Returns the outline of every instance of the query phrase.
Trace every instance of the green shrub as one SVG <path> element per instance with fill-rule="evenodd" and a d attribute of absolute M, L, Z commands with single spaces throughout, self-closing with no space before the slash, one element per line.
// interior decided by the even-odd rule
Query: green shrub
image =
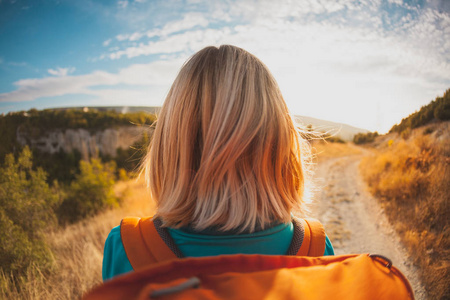
<path fill-rule="evenodd" d="M 58 152 L 52 154 L 40 151 L 37 149 L 32 149 L 35 165 L 42 168 L 48 173 L 47 182 L 53 182 L 54 180 L 58 180 L 58 182 L 67 184 L 68 183 L 75 179 L 75 175 L 79 173 L 79 162 L 81 159 L 81 153 L 75 149 L 68 153 L 64 152 L 61 148 Z"/>
<path fill-rule="evenodd" d="M 425 135 L 427 135 L 433 133 L 435 131 L 435 127 L 429 127 L 425 129 L 423 133 Z"/>
<path fill-rule="evenodd" d="M 340 137 L 334 136 L 328 136 L 330 137 L 325 137 L 325 140 L 332 143 L 340 143 L 345 144 L 346 142 L 342 139 Z"/>
<path fill-rule="evenodd" d="M 359 133 L 354 136 L 353 141 L 356 144 L 363 144 L 373 142 L 378 135 L 379 135 L 378 132 L 374 131 L 376 132 L 370 132 L 363 134 L 365 133 Z"/>
<path fill-rule="evenodd" d="M 91 159 L 91 161 L 80 161 L 80 174 L 76 175 L 74 181 L 72 181 L 68 189 L 66 198 L 61 205 L 58 211 L 60 223 L 72 223 L 86 217 L 94 215 L 106 208 L 118 205 L 118 199 L 114 196 L 113 187 L 115 183 L 115 173 L 116 167 L 115 163 L 110 162 L 103 165 L 99 159 Z"/>
<path fill-rule="evenodd" d="M 405 140 L 409 139 L 409 136 L 410 138 L 412 132 L 410 128 L 408 128 L 404 129 L 404 130 L 400 132 L 400 137 Z"/>

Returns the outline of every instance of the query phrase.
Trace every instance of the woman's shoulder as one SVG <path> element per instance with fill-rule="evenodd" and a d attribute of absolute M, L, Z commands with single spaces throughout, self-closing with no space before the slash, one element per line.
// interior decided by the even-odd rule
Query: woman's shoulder
<path fill-rule="evenodd" d="M 120 229 L 120 225 L 118 225 L 111 230 L 108 235 L 105 242 L 105 248 L 110 247 L 116 248 L 119 247 L 123 247 L 121 237 Z"/>
<path fill-rule="evenodd" d="M 105 242 L 104 249 L 104 260 L 110 256 L 115 256 L 116 253 L 121 251 L 119 250 L 124 247 L 123 246 L 120 233 L 120 225 L 113 228 L 108 235 Z"/>
<path fill-rule="evenodd" d="M 110 232 L 105 242 L 104 251 L 103 263 L 102 270 L 102 275 L 104 281 L 118 275 L 128 272 L 132 270 L 132 268 L 127 256 L 122 242 L 120 230 L 120 225 L 113 228 Z"/>
<path fill-rule="evenodd" d="M 107 240 L 109 239 L 113 239 L 119 237 L 120 237 L 120 225 L 117 226 L 113 228 L 112 229 L 109 234 L 107 238 Z"/>

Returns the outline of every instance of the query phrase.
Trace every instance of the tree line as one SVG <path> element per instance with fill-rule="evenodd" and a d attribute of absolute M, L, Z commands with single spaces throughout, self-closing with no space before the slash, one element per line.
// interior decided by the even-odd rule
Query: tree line
<path fill-rule="evenodd" d="M 396 132 L 404 136 L 408 136 L 407 132 L 413 129 L 430 123 L 434 121 L 437 122 L 450 120 L 450 89 L 447 89 L 443 96 L 437 98 L 426 105 L 422 106 L 420 110 L 415 112 L 407 117 L 402 119 L 400 123 L 395 125 L 390 129 L 389 133 Z M 355 134 L 353 141 L 356 144 L 372 143 L 378 135 L 378 132 L 373 132 Z"/>
<path fill-rule="evenodd" d="M 150 113 L 142 112 L 119 113 L 112 110 L 101 111 L 94 109 L 85 110 L 81 109 L 53 109 L 41 110 L 31 109 L 27 111 L 13 112 L 0 116 L 0 134 L 2 141 L 0 144 L 0 163 L 2 163 L 7 153 L 19 153 L 21 146 L 16 139 L 18 129 L 26 132 L 35 137 L 40 136 L 53 129 L 76 129 L 80 128 L 92 131 L 103 130 L 109 128 L 116 128 L 121 126 L 140 125 L 150 125 L 154 123 L 156 119 L 155 115 Z"/>
<path fill-rule="evenodd" d="M 438 121 L 443 121 L 450 120 L 450 89 L 447 89 L 442 97 L 438 97 L 425 106 L 422 106 L 420 110 L 412 114 L 407 117 L 402 119 L 401 123 L 395 125 L 390 129 L 389 133 L 395 132 L 400 133 L 408 129 L 413 129 L 418 127 L 423 126 L 435 120 Z"/>

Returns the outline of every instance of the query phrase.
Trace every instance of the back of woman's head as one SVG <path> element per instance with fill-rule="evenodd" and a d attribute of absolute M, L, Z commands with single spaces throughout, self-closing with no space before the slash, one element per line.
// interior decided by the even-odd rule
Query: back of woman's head
<path fill-rule="evenodd" d="M 198 230 L 213 226 L 222 230 L 240 230 L 253 231 L 273 222 L 289 222 L 293 208 L 301 208 L 304 185 L 304 170 L 300 154 L 301 141 L 276 82 L 265 65 L 254 56 L 242 49 L 233 46 L 226 45 L 218 47 L 207 47 L 193 55 L 182 67 L 169 92 L 159 115 L 149 150 L 143 165 L 152 195 L 157 204 L 157 214 L 166 226 L 177 227 L 189 225 Z"/>

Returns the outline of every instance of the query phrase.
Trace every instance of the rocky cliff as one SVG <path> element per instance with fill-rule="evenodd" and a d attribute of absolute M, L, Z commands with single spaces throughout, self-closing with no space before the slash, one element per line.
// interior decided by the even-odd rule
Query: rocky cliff
<path fill-rule="evenodd" d="M 150 130 L 146 126 L 123 126 L 118 128 L 92 131 L 84 129 L 63 129 L 65 130 L 56 129 L 46 132 L 39 132 L 21 129 L 20 126 L 17 131 L 17 141 L 21 144 L 36 148 L 44 152 L 51 153 L 55 153 L 61 150 L 67 153 L 71 153 L 74 149 L 81 153 L 83 159 L 87 160 L 91 157 L 98 157 L 99 154 L 108 155 L 114 157 L 116 156 L 116 150 L 120 148 L 124 149 L 128 148 L 141 138 L 145 130 Z"/>

